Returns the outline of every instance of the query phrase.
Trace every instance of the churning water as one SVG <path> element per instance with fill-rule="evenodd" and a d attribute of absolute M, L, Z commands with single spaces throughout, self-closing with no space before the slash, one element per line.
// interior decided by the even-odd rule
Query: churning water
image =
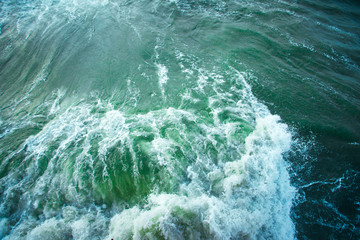
<path fill-rule="evenodd" d="M 360 234 L 359 158 L 360 154 L 360 6 L 350 2 L 279 1 L 107 0 L 1 0 L 0 8 L 0 238 L 8 239 L 295 239 L 358 238 Z"/>

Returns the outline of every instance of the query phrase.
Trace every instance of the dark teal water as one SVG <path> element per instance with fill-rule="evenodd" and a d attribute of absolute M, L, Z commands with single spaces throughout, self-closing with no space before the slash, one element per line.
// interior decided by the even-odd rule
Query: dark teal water
<path fill-rule="evenodd" d="M 351 1 L 203 1 L 57 0 L 25 1 L 2 0 L 0 4 L 0 239 L 356 239 L 360 238 L 360 77 L 360 5 Z"/>

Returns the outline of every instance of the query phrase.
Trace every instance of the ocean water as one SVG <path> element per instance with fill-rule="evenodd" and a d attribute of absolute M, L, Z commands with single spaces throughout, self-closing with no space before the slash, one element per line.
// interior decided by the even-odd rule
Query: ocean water
<path fill-rule="evenodd" d="M 360 239 L 360 5 L 354 1 L 313 1 L 161 0 L 0 0 L 0 239 L 301 239 Z"/>

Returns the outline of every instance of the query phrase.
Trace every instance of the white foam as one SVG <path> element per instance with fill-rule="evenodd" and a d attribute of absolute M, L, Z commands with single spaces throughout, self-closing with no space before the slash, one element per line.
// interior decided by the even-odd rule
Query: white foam
<path fill-rule="evenodd" d="M 71 236 L 69 231 L 63 221 L 59 221 L 54 218 L 52 218 L 47 220 L 43 223 L 35 228 L 28 234 L 27 238 L 30 239 L 42 239 L 46 240 L 61 239 L 65 239 L 67 235 L 68 236 Z"/>
<path fill-rule="evenodd" d="M 167 239 L 197 239 L 201 238 L 222 239 L 238 239 L 244 237 L 251 239 L 267 238 L 278 239 L 291 239 L 294 235 L 294 227 L 289 216 L 294 189 L 290 185 L 286 167 L 282 158 L 282 153 L 289 150 L 291 142 L 291 136 L 287 131 L 286 125 L 279 123 L 279 117 L 271 115 L 258 119 L 255 130 L 246 140 L 246 152 L 240 159 L 226 163 L 223 171 L 218 167 L 208 174 L 217 185 L 215 190 L 220 194 L 218 198 L 201 190 L 203 182 L 197 180 L 198 174 L 189 174 L 194 184 L 183 185 L 183 190 L 186 195 L 180 194 L 154 194 L 149 197 L 149 203 L 143 210 L 136 207 L 126 210 L 116 215 L 111 219 L 109 239 L 132 239 L 155 238 L 159 235 Z"/>
<path fill-rule="evenodd" d="M 60 102 L 61 100 L 64 96 L 66 92 L 66 91 L 62 89 L 59 89 L 55 92 L 53 92 L 53 95 L 57 96 L 56 97 L 49 111 L 49 114 L 47 115 L 53 115 L 57 113 L 60 109 Z"/>
<path fill-rule="evenodd" d="M 167 73 L 168 75 L 168 70 L 165 65 L 160 64 L 156 64 L 157 68 L 158 68 L 157 72 L 159 80 L 159 87 L 161 91 L 163 98 L 165 98 L 165 87 L 164 89 L 166 82 L 167 84 L 168 78 Z"/>
<path fill-rule="evenodd" d="M 293 192 L 282 154 L 290 149 L 291 136 L 288 132 L 285 124 L 279 122 L 279 117 L 270 114 L 262 104 L 243 102 L 233 102 L 226 110 L 235 114 L 244 114 L 244 120 L 254 106 L 258 111 L 252 132 L 241 145 L 241 139 L 230 137 L 242 128 L 238 123 L 217 121 L 221 108 L 214 105 L 214 123 L 201 123 L 202 115 L 197 115 L 190 111 L 171 108 L 135 115 L 123 113 L 99 102 L 97 107 L 109 109 L 105 114 L 91 114 L 92 106 L 85 104 L 70 108 L 48 123 L 40 133 L 27 139 L 25 143 L 27 156 L 24 162 L 32 160 L 27 168 L 28 178 L 9 187 L 5 194 L 5 199 L 10 196 L 13 189 L 24 188 L 27 179 L 37 179 L 31 194 L 25 196 L 35 209 L 45 203 L 44 217 L 48 220 L 27 225 L 18 226 L 19 232 L 22 227 L 30 229 L 28 239 L 35 239 L 49 236 L 56 237 L 68 234 L 76 239 L 85 239 L 91 237 L 91 221 L 86 215 L 77 213 L 76 209 L 63 210 L 63 218 L 59 220 L 52 218 L 59 210 L 51 208 L 51 202 L 44 202 L 44 197 L 56 193 L 65 194 L 67 201 L 82 204 L 88 202 L 87 195 L 81 195 L 78 191 L 94 191 L 87 185 L 95 179 L 95 169 L 94 154 L 90 154 L 94 139 L 98 138 L 99 146 L 97 152 L 105 178 L 109 177 L 107 152 L 118 143 L 125 147 L 132 147 L 134 137 L 144 135 L 140 128 L 146 128 L 155 136 L 148 146 L 148 153 L 154 163 L 164 167 L 172 175 L 176 175 L 180 165 L 174 157 L 175 147 L 181 147 L 185 155 L 192 160 L 185 169 L 188 182 L 180 183 L 180 190 L 177 194 L 154 193 L 148 196 L 148 205 L 143 208 L 136 206 L 113 215 L 110 226 L 102 214 L 102 234 L 109 232 L 108 239 L 141 239 L 161 236 L 171 239 L 195 239 L 202 238 L 223 239 L 247 237 L 251 239 L 263 238 L 284 239 L 294 236 L 293 225 L 289 216 Z M 59 142 L 58 147 L 54 150 L 44 173 L 37 178 L 38 162 L 52 144 Z M 203 150 L 207 143 L 218 151 L 219 163 L 215 163 L 210 155 Z M 176 141 L 159 132 L 164 126 L 179 133 Z M 81 150 L 75 159 L 73 172 L 67 172 L 66 167 L 69 157 L 76 153 L 79 146 Z M 219 93 L 218 99 L 214 98 L 218 103 L 228 95 Z M 189 131 L 190 123 L 197 123 L 196 129 Z M 134 176 L 139 175 L 137 167 L 133 166 Z M 255 101 L 256 99 L 246 96 L 245 101 Z M 90 172 L 83 172 L 85 167 L 90 167 Z M 242 89 L 244 95 L 249 94 L 247 90 Z M 134 158 L 136 153 L 131 149 Z"/>

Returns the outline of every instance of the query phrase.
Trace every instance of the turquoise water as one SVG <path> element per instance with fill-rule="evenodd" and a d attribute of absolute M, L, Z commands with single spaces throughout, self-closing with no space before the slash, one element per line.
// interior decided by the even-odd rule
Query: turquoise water
<path fill-rule="evenodd" d="M 321 3 L 310 1 L 176 1 L 66 0 L 18 1 L 0 1 L 0 238 L 7 239 L 336 239 L 358 238 L 360 234 L 359 158 L 360 154 L 360 66 L 360 6 L 350 2 L 325 1 Z"/>

